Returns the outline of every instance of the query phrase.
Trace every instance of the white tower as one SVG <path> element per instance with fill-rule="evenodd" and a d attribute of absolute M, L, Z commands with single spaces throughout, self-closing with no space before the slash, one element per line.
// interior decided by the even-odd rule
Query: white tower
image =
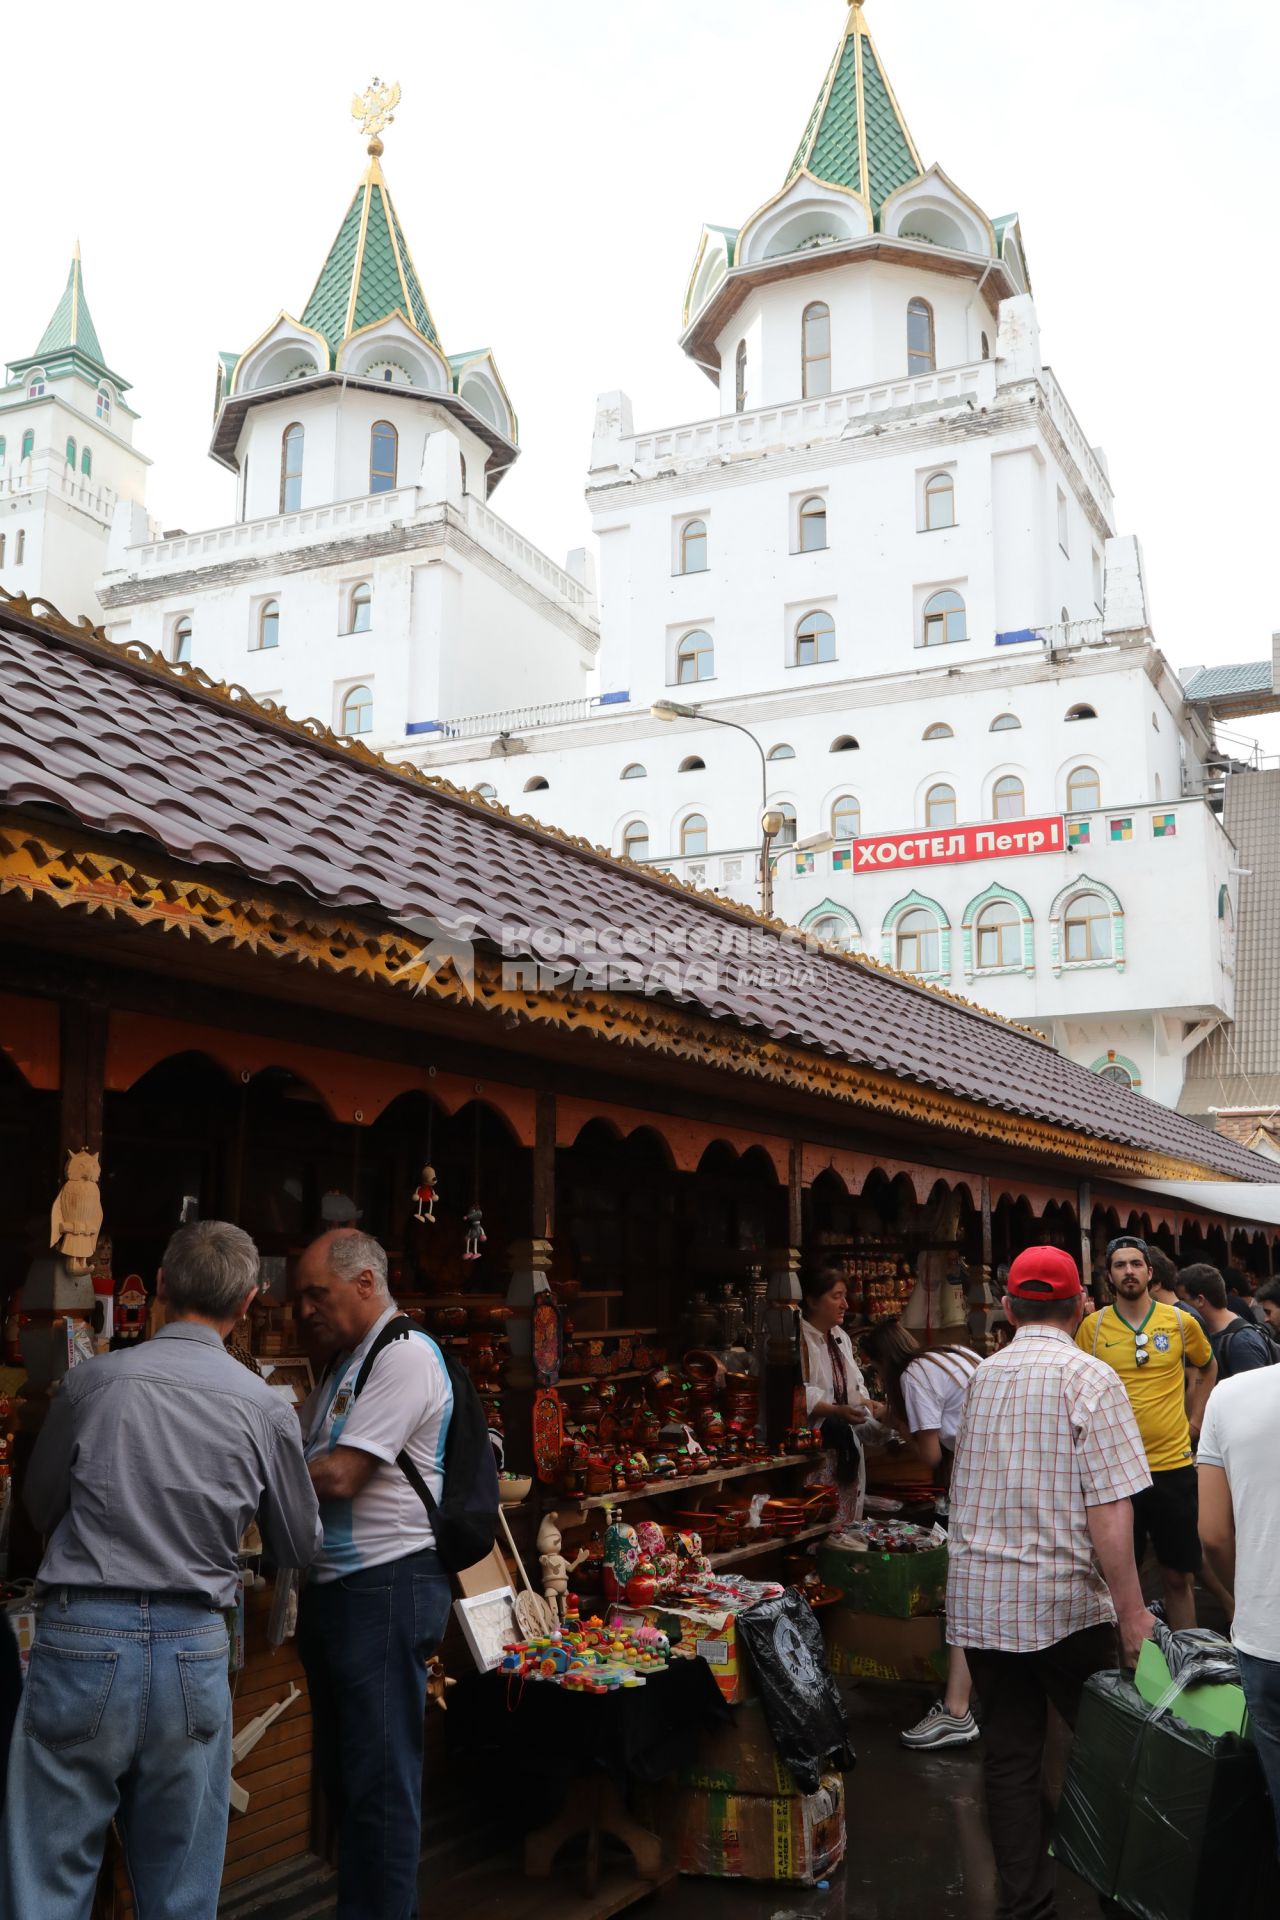
<path fill-rule="evenodd" d="M 62 296 L 34 354 L 8 363 L 9 382 L 0 389 L 0 582 L 9 592 L 48 599 L 70 618 L 101 616 L 94 588 L 104 564 L 112 520 L 120 509 L 139 540 L 147 535 L 143 502 L 148 461 L 131 443 L 137 414 L 122 399 L 130 386 L 106 364 L 85 296 L 78 243 Z"/>

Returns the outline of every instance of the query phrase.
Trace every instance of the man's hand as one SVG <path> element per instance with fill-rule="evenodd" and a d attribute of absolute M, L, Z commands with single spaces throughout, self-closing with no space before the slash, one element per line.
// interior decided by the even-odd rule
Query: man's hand
<path fill-rule="evenodd" d="M 1129 1669 L 1136 1668 L 1143 1643 L 1152 1638 L 1156 1617 L 1144 1607 L 1132 1614 L 1117 1618 L 1117 1628 L 1121 1645 L 1122 1664 Z"/>

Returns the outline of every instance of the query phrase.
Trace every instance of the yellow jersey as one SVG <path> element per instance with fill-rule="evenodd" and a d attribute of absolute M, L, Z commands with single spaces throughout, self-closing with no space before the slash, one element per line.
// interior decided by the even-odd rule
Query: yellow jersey
<path fill-rule="evenodd" d="M 1081 1349 L 1110 1365 L 1119 1375 L 1127 1391 L 1146 1452 L 1148 1465 L 1152 1473 L 1192 1465 L 1193 1456 L 1185 1405 L 1185 1367 L 1204 1368 L 1213 1356 L 1204 1328 L 1192 1315 L 1153 1300 L 1144 1321 L 1135 1329 L 1111 1305 L 1086 1317 L 1075 1340 Z M 1142 1347 L 1150 1356 L 1144 1364 L 1138 1365 L 1139 1336 L 1146 1334 Z"/>

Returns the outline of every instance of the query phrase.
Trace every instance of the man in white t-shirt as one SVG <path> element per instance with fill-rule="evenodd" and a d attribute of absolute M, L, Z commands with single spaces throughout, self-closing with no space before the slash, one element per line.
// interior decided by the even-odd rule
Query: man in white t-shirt
<path fill-rule="evenodd" d="M 1219 1384 L 1208 1403 L 1197 1455 L 1200 1536 L 1208 1562 L 1236 1603 L 1232 1633 L 1249 1710 L 1252 1734 L 1266 1775 L 1280 1840 L 1280 1579 L 1280 1476 L 1276 1468 L 1276 1437 L 1280 1430 L 1280 1367 L 1244 1373 Z"/>
<path fill-rule="evenodd" d="M 396 1461 L 405 1452 L 437 1500 L 442 1494 L 445 1443 L 452 1409 L 452 1389 L 439 1347 L 418 1328 L 380 1348 L 362 1385 L 363 1365 L 397 1309 L 388 1289 L 386 1253 L 376 1240 L 350 1227 L 322 1234 L 303 1254 L 296 1274 L 300 1318 L 312 1346 L 330 1357 L 328 1369 L 302 1409 L 303 1440 L 324 1529 L 324 1543 L 300 1602 L 298 1641 L 311 1695 L 318 1769 L 339 1826 L 337 1920 L 415 1920 L 420 1831 L 427 1657 L 437 1648 L 447 1623 L 452 1592 L 424 1504 Z"/>

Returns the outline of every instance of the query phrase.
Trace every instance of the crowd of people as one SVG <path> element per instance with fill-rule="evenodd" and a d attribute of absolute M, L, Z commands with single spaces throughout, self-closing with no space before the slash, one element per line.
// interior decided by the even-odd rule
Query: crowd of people
<path fill-rule="evenodd" d="M 82 1920 L 89 1909 L 113 1818 L 141 1913 L 213 1920 L 226 1838 L 231 1759 L 228 1612 L 236 1598 L 241 1540 L 254 1518 L 276 1565 L 304 1570 L 297 1639 L 310 1690 L 317 1767 L 338 1826 L 338 1920 L 412 1920 L 416 1912 L 427 1659 L 444 1635 L 452 1591 L 433 1528 L 455 1398 L 439 1347 L 397 1314 L 380 1243 L 351 1227 L 325 1232 L 299 1261 L 297 1308 L 313 1352 L 328 1363 L 300 1415 L 225 1346 L 257 1296 L 258 1254 L 247 1234 L 223 1222 L 183 1226 L 167 1244 L 157 1288 L 166 1321 L 154 1338 L 72 1369 L 54 1399 L 25 1475 L 25 1502 L 45 1539 L 36 1640 L 11 1741 L 0 1844 L 0 1920 Z M 1053 1920 L 1053 1871 L 1041 1779 L 1050 1706 L 1072 1724 L 1089 1676 L 1136 1660 L 1154 1625 L 1138 1571 L 1150 1543 L 1171 1628 L 1194 1626 L 1199 1573 L 1229 1613 L 1256 1745 L 1277 1811 L 1280 1807 L 1280 1483 L 1271 1458 L 1280 1414 L 1280 1282 L 1253 1291 L 1247 1275 L 1174 1264 L 1135 1235 L 1121 1235 L 1105 1248 L 1111 1302 L 1093 1311 L 1074 1259 L 1057 1247 L 1032 1247 L 1011 1263 L 1002 1309 L 1011 1337 L 987 1360 L 956 1346 L 924 1351 L 896 1320 L 872 1329 L 861 1350 L 883 1385 L 875 1402 L 844 1327 L 848 1289 L 838 1266 L 805 1279 L 801 1350 L 809 1417 L 823 1428 L 823 1464 L 850 1515 L 861 1511 L 866 1465 L 858 1434 L 873 1422 L 911 1437 L 919 1461 L 949 1486 L 948 1672 L 943 1696 L 901 1739 L 915 1751 L 980 1743 L 1004 1920 Z"/>

